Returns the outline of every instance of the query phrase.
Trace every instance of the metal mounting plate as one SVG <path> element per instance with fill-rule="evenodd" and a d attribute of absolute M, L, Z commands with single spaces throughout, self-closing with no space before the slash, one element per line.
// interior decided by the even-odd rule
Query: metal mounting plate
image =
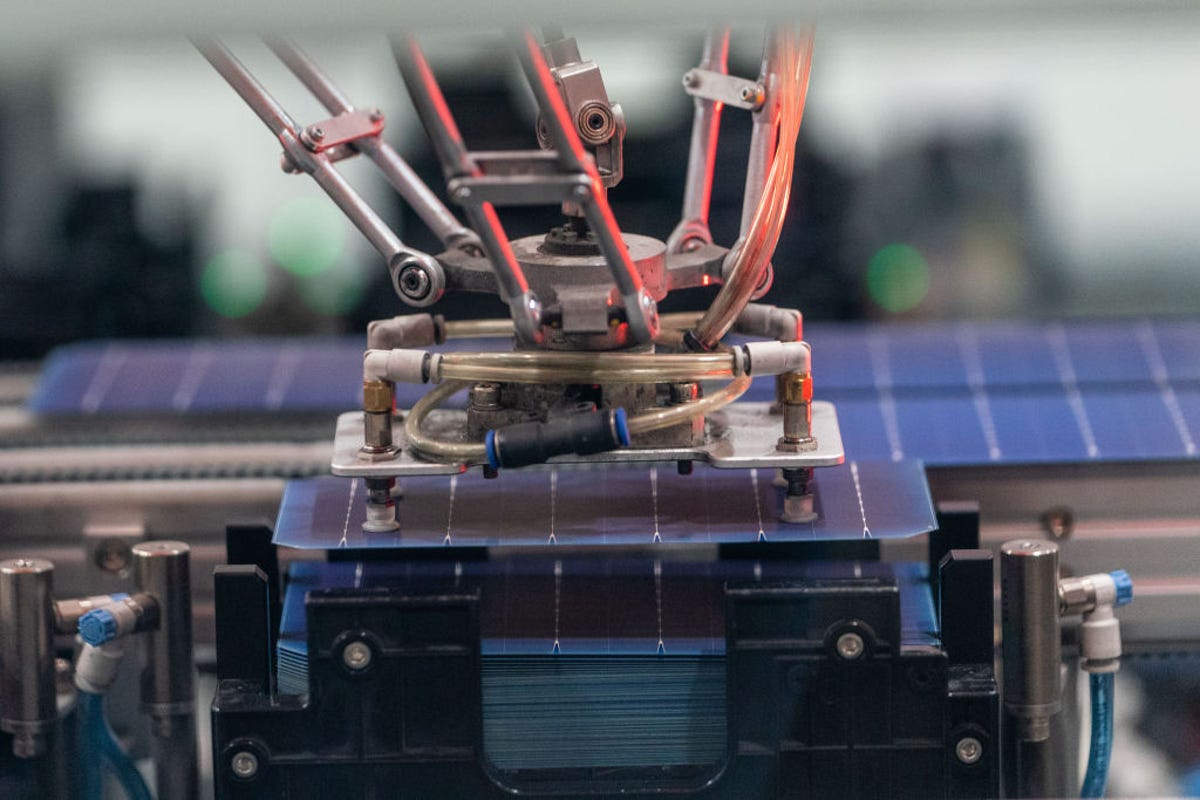
<path fill-rule="evenodd" d="M 835 408 L 830 402 L 816 401 L 812 404 L 813 428 L 817 449 L 802 453 L 786 453 L 775 450 L 782 431 L 781 417 L 770 413 L 770 404 L 753 402 L 735 403 L 708 417 L 705 443 L 699 446 L 676 448 L 631 448 L 587 456 L 562 456 L 552 459 L 552 464 L 594 464 L 679 461 L 684 460 L 705 462 L 716 468 L 736 469 L 769 467 L 792 468 L 834 466 L 843 463 L 845 456 Z M 470 465 L 426 461 L 415 456 L 407 447 L 402 425 L 397 421 L 393 431 L 393 440 L 400 449 L 395 459 L 373 462 L 360 459 L 358 453 L 363 441 L 362 412 L 345 412 L 338 417 L 331 470 L 334 475 L 346 477 L 388 477 L 412 475 L 444 475 L 461 473 Z M 465 410 L 440 410 L 431 413 L 426 422 L 426 430 L 440 438 L 459 439 L 466 426 Z"/>

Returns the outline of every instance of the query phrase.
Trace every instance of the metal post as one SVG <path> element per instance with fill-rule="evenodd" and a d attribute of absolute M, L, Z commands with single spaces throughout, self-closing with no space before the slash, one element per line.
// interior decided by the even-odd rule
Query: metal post
<path fill-rule="evenodd" d="M 43 559 L 12 559 L 0 563 L 0 730 L 13 734 L 13 754 L 19 758 L 31 758 L 46 753 L 46 738 L 57 718 L 54 655 L 53 651 L 54 617 L 52 594 L 53 564 Z"/>
<path fill-rule="evenodd" d="M 152 541 L 138 544 L 132 548 L 135 580 L 140 591 L 153 595 L 159 603 L 160 619 L 158 629 L 144 634 L 141 696 L 143 708 L 151 716 L 156 770 L 157 794 L 159 800 L 196 800 L 198 793 L 193 667 L 192 624 L 188 544 L 171 541 Z"/>
<path fill-rule="evenodd" d="M 1058 592 L 1058 549 L 1055 543 L 1039 540 L 1015 540 L 1001 546 L 1001 572 L 1003 696 L 1005 710 L 1014 734 L 1010 737 L 1017 774 L 1010 777 L 1009 795 L 1013 796 L 1036 797 L 1056 796 L 1059 792 L 1055 776 L 1058 772 L 1047 758 L 1053 751 L 1051 744 L 1052 720 L 1062 709 L 1062 663 Z"/>

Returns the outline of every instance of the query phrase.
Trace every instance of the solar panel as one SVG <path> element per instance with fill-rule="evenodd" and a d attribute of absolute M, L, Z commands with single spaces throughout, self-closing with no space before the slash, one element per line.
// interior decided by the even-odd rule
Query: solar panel
<path fill-rule="evenodd" d="M 860 460 L 920 459 L 933 466 L 1196 459 L 1200 430 L 1200 321 L 1172 319 L 1071 323 L 928 323 L 905 325 L 808 325 L 806 333 L 814 348 L 816 395 L 837 403 L 848 457 Z M 38 414 L 103 417 L 136 414 L 259 414 L 342 411 L 358 406 L 362 341 L 357 338 L 235 342 L 97 342 L 62 347 L 50 356 L 29 408 Z M 746 399 L 770 400 L 774 393 L 771 379 L 756 380 Z M 504 348 L 503 340 L 448 342 L 449 349 Z M 422 395 L 427 387 L 399 386 L 397 402 L 406 407 Z"/>

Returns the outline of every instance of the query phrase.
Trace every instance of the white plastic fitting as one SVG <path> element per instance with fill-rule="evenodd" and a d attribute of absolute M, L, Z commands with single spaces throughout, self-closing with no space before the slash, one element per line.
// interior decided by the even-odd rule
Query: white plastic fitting
<path fill-rule="evenodd" d="M 772 305 L 751 303 L 746 306 L 737 318 L 736 331 L 750 335 L 766 337 L 784 342 L 800 341 L 803 337 L 802 314 L 795 309 L 783 308 Z"/>
<path fill-rule="evenodd" d="M 1114 614 L 1114 608 L 1132 601 L 1133 591 L 1132 581 L 1126 572 L 1119 570 L 1111 573 L 1100 573 L 1062 580 L 1059 585 L 1060 609 L 1064 615 L 1081 613 L 1080 639 L 1081 668 L 1092 673 L 1113 673 L 1119 669 L 1121 652 L 1120 624 Z"/>
<path fill-rule="evenodd" d="M 409 383 L 418 384 L 436 380 L 436 367 L 442 355 L 422 350 L 410 349 L 393 349 L 391 350 L 367 350 L 364 354 L 364 381 L 383 380 L 401 383 Z M 426 362 L 429 358 L 429 380 L 426 376 Z"/>
<path fill-rule="evenodd" d="M 1100 605 L 1094 610 L 1083 615 L 1083 621 L 1080 627 L 1081 668 L 1091 673 L 1115 673 L 1119 668 L 1122 651 L 1119 622 L 1114 615 L 1112 605 Z"/>
<path fill-rule="evenodd" d="M 367 346 L 371 349 L 413 348 L 431 346 L 437 343 L 437 327 L 434 317 L 429 314 L 409 314 L 370 322 L 367 328 Z"/>
<path fill-rule="evenodd" d="M 769 342 L 753 342 L 743 346 L 748 359 L 748 373 L 755 376 L 770 375 L 777 375 L 787 372 L 796 372 L 807 373 L 811 372 L 811 346 L 806 342 L 786 342 L 773 341 Z"/>
<path fill-rule="evenodd" d="M 124 652 L 120 644 L 116 642 L 108 642 L 98 647 L 84 643 L 75 663 L 74 683 L 79 690 L 95 694 L 103 694 L 109 689 L 115 680 Z"/>

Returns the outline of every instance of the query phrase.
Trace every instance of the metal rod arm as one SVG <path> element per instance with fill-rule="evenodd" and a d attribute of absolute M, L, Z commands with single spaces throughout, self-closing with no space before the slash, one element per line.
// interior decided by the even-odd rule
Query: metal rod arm
<path fill-rule="evenodd" d="M 681 221 L 668 239 L 668 251 L 678 253 L 690 246 L 713 242 L 708 222 L 721 115 L 723 105 L 720 101 L 697 96 L 694 101 L 695 105 Z M 721 27 L 710 32 L 706 37 L 700 64 L 701 69 L 724 74 L 728 74 L 729 27 Z"/>
<path fill-rule="evenodd" d="M 478 236 L 463 225 L 390 145 L 379 136 L 368 136 L 355 141 L 353 146 L 376 164 L 390 184 L 445 245 L 478 254 L 483 250 Z M 311 58 L 292 42 L 271 36 L 267 41 L 268 46 L 293 73 L 333 115 L 352 112 L 355 108 L 348 97 L 325 75 Z"/>
<path fill-rule="evenodd" d="M 445 282 L 441 266 L 430 256 L 407 247 L 366 201 L 335 168 L 325 153 L 312 151 L 302 143 L 299 126 L 238 59 L 219 41 L 209 38 L 194 39 L 195 46 L 216 70 L 277 137 L 284 149 L 285 157 L 299 170 L 308 173 L 385 259 L 393 276 L 406 267 L 417 267 L 431 275 L 431 283 Z M 426 305 L 437 298 L 433 297 L 422 300 Z"/>
<path fill-rule="evenodd" d="M 576 188 L 576 201 L 581 207 L 605 257 L 621 298 L 633 338 L 639 342 L 648 343 L 658 334 L 658 319 L 656 303 L 646 290 L 630 256 L 606 196 L 605 189 L 596 166 L 587 154 L 571 121 L 563 99 L 555 85 L 540 44 L 531 32 L 525 31 L 517 47 L 521 63 L 543 116 L 561 166 L 565 171 L 581 173 L 588 179 L 588 184 Z"/>
<path fill-rule="evenodd" d="M 766 92 L 764 103 L 753 115 L 752 136 L 746 177 L 740 228 L 740 237 L 744 238 L 750 233 L 755 212 L 766 185 L 767 177 L 776 149 L 779 121 L 779 73 L 781 61 L 777 37 L 768 33 L 759 79 Z"/>
<path fill-rule="evenodd" d="M 299 126 L 236 57 L 219 41 L 209 38 L 197 38 L 193 40 L 194 46 L 274 134 L 282 140 L 286 136 L 298 142 L 300 131 Z"/>
<path fill-rule="evenodd" d="M 418 44 L 410 37 L 394 47 L 395 58 L 418 115 L 430 138 L 448 180 L 463 177 L 480 177 L 482 172 L 469 153 L 439 86 Z M 470 223 L 478 235 L 495 273 L 503 298 L 507 301 L 519 338 L 529 342 L 540 342 L 543 335 L 540 329 L 542 313 L 541 302 L 529 286 L 492 204 L 465 202 L 464 209 Z"/>

